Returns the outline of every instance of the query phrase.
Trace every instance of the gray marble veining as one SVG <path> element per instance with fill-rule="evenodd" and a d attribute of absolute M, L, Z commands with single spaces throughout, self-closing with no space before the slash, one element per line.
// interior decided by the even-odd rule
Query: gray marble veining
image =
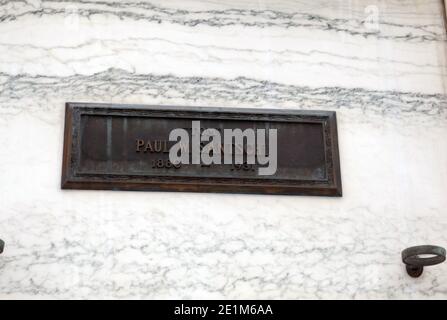
<path fill-rule="evenodd" d="M 332 110 L 351 110 L 360 111 L 365 116 L 369 114 L 377 114 L 382 116 L 402 118 L 416 116 L 441 122 L 446 120 L 447 108 L 447 96 L 443 94 L 428 94 L 408 92 L 373 90 L 361 88 L 326 87 L 315 88 L 289 85 L 275 82 L 263 81 L 241 77 L 232 79 L 194 77 L 178 77 L 170 75 L 135 74 L 124 70 L 111 68 L 102 72 L 89 75 L 77 75 L 62 77 L 38 75 L 34 76 L 24 74 L 13 76 L 0 73 L 0 113 L 8 114 L 17 111 L 18 102 L 32 96 L 34 101 L 34 108 L 41 109 L 55 108 L 60 110 L 60 105 L 47 105 L 48 99 L 56 99 L 60 97 L 77 97 L 79 92 L 87 96 L 111 97 L 124 99 L 133 95 L 147 97 L 156 100 L 162 99 L 169 101 L 178 98 L 187 101 L 201 104 L 208 103 L 212 104 L 227 103 L 245 106 L 260 105 L 286 106 L 291 105 L 295 108 L 311 109 L 320 108 Z"/>

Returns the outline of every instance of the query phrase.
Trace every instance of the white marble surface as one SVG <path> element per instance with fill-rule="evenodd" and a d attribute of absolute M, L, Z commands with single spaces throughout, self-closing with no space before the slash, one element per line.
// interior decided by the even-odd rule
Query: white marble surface
<path fill-rule="evenodd" d="M 428 268 L 419 280 L 408 277 L 400 260 L 400 250 L 416 244 L 447 244 L 447 122 L 446 39 L 441 0 L 365 1 L 293 0 L 158 1 L 76 1 L 0 0 L 0 236 L 7 244 L 0 258 L 0 298 L 340 298 L 447 298 L 447 264 Z M 148 192 L 60 191 L 64 103 L 70 101 L 337 110 L 344 194 L 342 198 Z"/>

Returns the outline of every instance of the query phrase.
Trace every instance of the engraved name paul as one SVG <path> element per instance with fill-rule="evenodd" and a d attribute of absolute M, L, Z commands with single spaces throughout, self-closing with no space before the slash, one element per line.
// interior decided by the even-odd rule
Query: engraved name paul
<path fill-rule="evenodd" d="M 152 168 L 180 169 L 184 165 L 190 164 L 203 166 L 218 165 L 230 165 L 231 170 L 257 171 L 257 175 L 275 175 L 277 168 L 277 129 L 256 129 L 248 128 L 243 130 L 239 128 L 231 129 L 207 128 L 201 128 L 200 121 L 192 121 L 191 128 L 174 128 L 169 134 L 168 140 L 153 140 L 141 137 L 135 140 L 135 152 L 140 153 L 162 153 L 169 154 L 169 159 L 160 158 L 152 160 Z"/>

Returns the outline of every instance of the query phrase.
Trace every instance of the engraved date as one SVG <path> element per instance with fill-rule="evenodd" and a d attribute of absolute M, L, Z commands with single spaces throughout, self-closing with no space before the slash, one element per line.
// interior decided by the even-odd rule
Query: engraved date
<path fill-rule="evenodd" d="M 152 161 L 152 168 L 157 168 L 161 169 L 163 168 L 168 169 L 175 168 L 173 169 L 178 169 L 181 167 L 181 163 L 174 163 L 172 162 L 168 159 L 155 159 L 153 160 Z"/>

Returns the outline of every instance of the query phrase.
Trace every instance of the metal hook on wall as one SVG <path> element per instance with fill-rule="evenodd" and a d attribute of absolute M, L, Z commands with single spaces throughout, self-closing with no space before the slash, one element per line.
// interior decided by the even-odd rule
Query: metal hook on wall
<path fill-rule="evenodd" d="M 424 266 L 429 266 L 438 264 L 444 262 L 446 259 L 446 250 L 442 247 L 430 245 L 422 245 L 418 246 L 410 247 L 402 251 L 402 260 L 405 265 L 406 263 L 406 270 L 408 274 L 412 277 L 419 277 L 423 272 Z M 429 257 L 424 257 L 428 255 Z"/>

